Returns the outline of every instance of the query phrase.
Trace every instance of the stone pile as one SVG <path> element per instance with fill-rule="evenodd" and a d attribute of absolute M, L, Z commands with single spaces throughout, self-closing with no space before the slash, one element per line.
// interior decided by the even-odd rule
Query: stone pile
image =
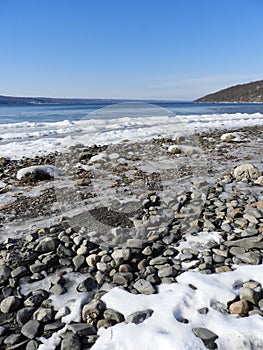
<path fill-rule="evenodd" d="M 110 244 L 97 244 L 90 241 L 82 230 L 76 231 L 62 222 L 54 226 L 40 229 L 35 232 L 25 234 L 21 239 L 10 238 L 0 244 L 0 343 L 3 349 L 36 349 L 40 341 L 39 337 L 49 338 L 52 334 L 66 326 L 62 319 L 72 311 L 67 305 L 58 309 L 52 302 L 52 296 L 62 296 L 68 292 L 67 272 L 76 272 L 83 275 L 83 279 L 76 287 L 76 291 L 89 296 L 82 306 L 81 322 L 70 322 L 61 334 L 61 349 L 89 349 L 97 338 L 97 329 L 101 327 L 110 327 L 117 323 L 124 322 L 140 323 L 152 315 L 153 310 L 147 310 L 131 315 L 125 319 L 123 315 L 108 308 L 101 300 L 105 285 L 112 287 L 118 286 L 132 293 L 152 294 L 157 292 L 157 286 L 161 283 L 174 283 L 178 275 L 187 270 L 194 270 L 208 274 L 229 271 L 242 264 L 261 264 L 263 253 L 263 200 L 261 182 L 262 175 L 260 170 L 251 164 L 243 164 L 230 173 L 223 174 L 208 190 L 206 200 L 198 218 L 184 224 L 192 194 L 190 189 L 184 192 L 186 199 L 174 214 L 174 218 L 165 231 L 152 235 L 146 240 L 135 238 L 129 239 L 121 246 L 117 247 Z M 247 317 L 256 314 L 262 316 L 263 301 L 261 285 L 255 281 L 248 281 L 239 286 L 239 297 L 229 302 L 228 308 L 224 312 Z M 193 330 L 196 335 L 202 339 L 208 348 L 215 348 L 216 335 L 205 329 L 198 328 Z M 160 203 L 157 195 L 152 194 L 143 204 L 142 212 L 153 215 Z M 51 275 L 50 286 L 30 291 L 24 295 L 21 291 L 21 286 L 44 280 Z M 185 244 L 193 238 L 198 236 L 201 232 L 212 237 L 200 246 Z M 213 232 L 217 232 L 220 237 L 220 241 L 213 239 Z"/>

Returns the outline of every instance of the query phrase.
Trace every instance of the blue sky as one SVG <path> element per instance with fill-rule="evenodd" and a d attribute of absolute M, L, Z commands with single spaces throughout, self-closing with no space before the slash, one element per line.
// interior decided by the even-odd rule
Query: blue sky
<path fill-rule="evenodd" d="M 103 98 L 134 98 L 190 100 L 219 89 L 235 84 L 263 79 L 263 0 L 92 0 L 0 0 L 0 30 L 1 36 L 0 65 L 0 95 Z"/>

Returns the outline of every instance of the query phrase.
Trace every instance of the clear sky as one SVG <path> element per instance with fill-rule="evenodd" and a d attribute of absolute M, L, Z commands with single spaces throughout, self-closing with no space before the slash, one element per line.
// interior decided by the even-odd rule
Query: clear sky
<path fill-rule="evenodd" d="M 263 79 L 263 0 L 23 0 L 0 0 L 0 95 L 63 97 L 106 98 L 136 98 L 190 100 L 231 85 Z"/>

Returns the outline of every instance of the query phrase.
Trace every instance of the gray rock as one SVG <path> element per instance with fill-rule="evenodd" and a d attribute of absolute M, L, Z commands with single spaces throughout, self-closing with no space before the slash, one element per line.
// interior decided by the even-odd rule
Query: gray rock
<path fill-rule="evenodd" d="M 193 255 L 189 253 L 184 253 L 179 255 L 181 256 L 179 257 L 181 261 L 189 261 L 193 259 Z"/>
<path fill-rule="evenodd" d="M 225 259 L 223 256 L 215 254 L 213 254 L 213 258 L 214 262 L 219 264 L 224 263 Z"/>
<path fill-rule="evenodd" d="M 63 317 L 69 314 L 70 314 L 70 310 L 69 307 L 65 306 L 61 306 L 63 307 L 59 308 L 57 312 L 54 317 L 55 320 L 61 319 Z"/>
<path fill-rule="evenodd" d="M 75 334 L 79 334 L 77 335 L 84 336 L 93 335 L 97 334 L 95 327 L 86 323 L 77 323 L 75 324 L 70 324 L 68 328 L 68 330 L 73 332 Z"/>
<path fill-rule="evenodd" d="M 17 311 L 16 317 L 17 323 L 21 326 L 28 322 L 31 317 L 35 311 L 36 310 L 35 307 L 26 307 Z"/>
<path fill-rule="evenodd" d="M 30 320 L 22 327 L 21 332 L 24 336 L 30 339 L 32 339 L 40 335 L 41 325 L 39 321 L 35 320 Z"/>
<path fill-rule="evenodd" d="M 37 295 L 33 295 L 29 297 L 24 301 L 24 305 L 27 307 L 37 307 L 43 302 L 44 298 L 44 297 L 39 294 L 35 294 Z"/>
<path fill-rule="evenodd" d="M 151 246 L 147 246 L 143 249 L 142 254 L 148 256 L 152 255 L 153 251 L 153 250 Z"/>
<path fill-rule="evenodd" d="M 28 269 L 24 266 L 20 266 L 16 268 L 11 272 L 11 276 L 14 278 L 18 278 L 28 275 L 29 273 Z"/>
<path fill-rule="evenodd" d="M 97 269 L 102 272 L 105 273 L 109 271 L 110 269 L 110 267 L 107 263 L 103 262 L 98 262 L 96 265 Z"/>
<path fill-rule="evenodd" d="M 72 257 L 74 253 L 72 250 L 68 248 L 61 244 L 60 243 L 57 249 L 57 254 L 62 257 Z"/>
<path fill-rule="evenodd" d="M 201 327 L 197 328 L 193 328 L 193 331 L 195 335 L 203 341 L 205 345 L 208 345 L 214 342 L 218 337 L 216 334 L 209 330 L 205 328 Z"/>
<path fill-rule="evenodd" d="M 154 273 L 152 274 L 147 275 L 146 280 L 153 284 L 156 284 L 160 283 L 160 278 Z"/>
<path fill-rule="evenodd" d="M 58 242 L 56 238 L 50 237 L 40 238 L 39 242 L 35 248 L 36 251 L 42 253 L 50 252 L 51 251 L 55 251 L 58 245 Z"/>
<path fill-rule="evenodd" d="M 130 272 L 125 273 L 117 272 L 113 277 L 113 283 L 117 284 L 118 285 L 122 285 L 126 286 L 132 282 L 133 278 L 133 274 Z"/>
<path fill-rule="evenodd" d="M 198 312 L 201 314 L 207 314 L 209 311 L 210 310 L 206 307 L 205 307 L 198 309 Z"/>
<path fill-rule="evenodd" d="M 238 182 L 244 179 L 257 180 L 261 175 L 261 171 L 253 165 L 251 164 L 244 164 L 239 166 L 234 169 L 234 176 Z"/>
<path fill-rule="evenodd" d="M 127 317 L 126 321 L 129 323 L 133 323 L 138 324 L 144 322 L 147 318 L 151 317 L 154 312 L 152 309 L 146 309 L 148 310 L 139 311 L 132 314 Z"/>
<path fill-rule="evenodd" d="M 11 271 L 9 267 L 5 266 L 1 266 L 0 269 L 0 285 L 2 285 L 6 282 L 7 282 L 11 274 Z"/>
<path fill-rule="evenodd" d="M 128 264 L 121 264 L 119 267 L 118 271 L 123 273 L 124 271 L 124 273 L 128 272 L 132 272 L 132 267 Z"/>
<path fill-rule="evenodd" d="M 97 271 L 96 275 L 95 276 L 96 282 L 100 285 L 102 285 L 104 283 L 105 279 L 105 273 L 104 275 L 101 271 Z"/>
<path fill-rule="evenodd" d="M 153 294 L 157 291 L 156 290 L 152 284 L 148 281 L 143 279 L 139 279 L 139 280 L 135 282 L 133 286 L 139 293 L 144 294 Z"/>
<path fill-rule="evenodd" d="M 165 257 L 159 256 L 155 258 L 154 258 L 149 261 L 149 265 L 153 266 L 158 265 L 163 265 L 167 263 L 168 261 L 169 260 Z"/>
<path fill-rule="evenodd" d="M 142 241 L 144 240 L 138 239 L 128 239 L 126 245 L 126 247 L 136 249 L 144 249 L 146 245 L 146 242 Z"/>
<path fill-rule="evenodd" d="M 117 322 L 118 323 L 124 322 L 124 317 L 121 313 L 116 311 L 117 310 L 110 309 L 106 309 L 103 314 L 103 317 L 107 320 L 113 320 Z"/>
<path fill-rule="evenodd" d="M 106 308 L 106 306 L 104 302 L 100 300 L 92 299 L 88 304 L 84 305 L 83 309 L 82 310 L 82 317 L 83 321 L 93 325 L 93 324 L 97 319 L 98 317 L 102 316 L 102 315 Z"/>
<path fill-rule="evenodd" d="M 242 287 L 239 292 L 240 298 L 241 300 L 245 300 L 250 302 L 254 304 L 256 306 L 261 298 L 261 289 L 259 286 L 258 290 L 253 289 L 246 287 Z"/>
<path fill-rule="evenodd" d="M 91 277 L 88 277 L 77 286 L 77 291 L 80 292 L 86 292 L 91 291 L 97 289 L 98 285 L 95 279 Z"/>
<path fill-rule="evenodd" d="M 259 219 L 263 218 L 263 214 L 262 210 L 254 208 L 250 208 L 246 210 L 245 213 L 252 216 L 257 219 Z"/>
<path fill-rule="evenodd" d="M 44 332 L 50 332 L 50 331 L 52 332 L 57 331 L 61 329 L 65 326 L 65 323 L 57 322 L 53 322 L 55 323 L 51 323 L 45 324 L 44 328 Z"/>
<path fill-rule="evenodd" d="M 242 257 L 240 257 L 241 260 L 249 264 L 256 265 L 261 264 L 262 260 L 261 254 L 260 253 L 255 251 L 250 251 L 252 252 L 248 252 L 244 253 Z"/>
<path fill-rule="evenodd" d="M 241 233 L 241 237 L 249 237 L 258 235 L 258 230 L 254 228 L 248 228 L 244 229 Z"/>
<path fill-rule="evenodd" d="M 0 308 L 1 312 L 5 314 L 13 312 L 19 309 L 22 303 L 21 299 L 15 296 L 10 296 L 2 300 L 1 305 L 0 303 Z"/>
<path fill-rule="evenodd" d="M 37 350 L 39 346 L 39 343 L 35 340 L 31 339 L 33 340 L 31 340 L 27 343 L 26 350 Z"/>
<path fill-rule="evenodd" d="M 224 265 L 222 266 L 216 267 L 215 270 L 216 273 L 222 273 L 226 272 L 231 271 L 231 268 L 228 266 Z"/>
<path fill-rule="evenodd" d="M 225 241 L 224 244 L 229 247 L 236 246 L 234 247 L 239 247 L 243 248 L 247 250 L 255 248 L 256 249 L 263 249 L 263 236 L 257 236 L 259 237 L 254 237 L 244 238 L 233 241 Z"/>
<path fill-rule="evenodd" d="M 0 326 L 0 337 L 4 335 L 6 332 L 6 328 L 2 326 Z"/>
<path fill-rule="evenodd" d="M 85 257 L 82 255 L 76 255 L 72 260 L 74 266 L 76 271 L 79 270 L 80 267 L 84 265 L 85 261 Z"/>
<path fill-rule="evenodd" d="M 160 278 L 169 277 L 175 277 L 177 275 L 177 271 L 171 266 L 163 266 L 165 267 L 161 267 L 158 271 L 158 275 Z"/>
<path fill-rule="evenodd" d="M 52 277 L 51 278 L 50 280 L 51 284 L 56 285 L 56 284 L 63 285 L 67 282 L 66 281 L 64 277 L 60 275 L 56 275 Z"/>
<path fill-rule="evenodd" d="M 54 312 L 52 308 L 47 308 L 41 307 L 35 311 L 33 315 L 33 319 L 44 322 L 48 322 L 52 320 L 53 318 L 53 314 Z"/>
<path fill-rule="evenodd" d="M 54 285 L 48 290 L 52 293 L 56 295 L 61 295 L 67 292 L 67 289 L 63 286 L 59 284 L 55 284 L 57 285 Z"/>
<path fill-rule="evenodd" d="M 82 346 L 80 338 L 77 334 L 70 333 L 66 333 L 63 339 L 62 338 L 61 346 L 61 350 L 81 350 L 82 348 Z"/>
<path fill-rule="evenodd" d="M 247 215 L 246 213 L 243 217 L 251 223 L 257 224 L 258 223 L 258 219 L 253 215 L 247 213 Z"/>
<path fill-rule="evenodd" d="M 46 265 L 40 261 L 38 260 L 33 264 L 29 266 L 31 267 L 29 267 L 31 272 L 34 273 L 38 273 L 45 270 L 46 269 Z"/>
<path fill-rule="evenodd" d="M 245 253 L 245 249 L 241 247 L 231 247 L 230 252 L 233 255 L 237 257 L 243 257 L 241 256 Z"/>
<path fill-rule="evenodd" d="M 9 345 L 13 345 L 16 344 L 20 342 L 22 337 L 21 334 L 13 334 L 9 335 L 9 336 L 5 338 L 4 343 L 5 344 L 11 346 Z"/>

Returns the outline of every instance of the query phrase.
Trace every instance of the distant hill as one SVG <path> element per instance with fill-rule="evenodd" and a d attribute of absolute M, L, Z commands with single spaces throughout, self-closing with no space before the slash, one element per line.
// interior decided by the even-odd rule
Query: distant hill
<path fill-rule="evenodd" d="M 5 96 L 1 96 L 0 94 L 0 106 L 1 104 L 10 105 L 21 105 L 28 104 L 32 105 L 45 104 L 55 104 L 70 105 L 89 104 L 114 103 L 121 102 L 125 102 L 124 100 L 104 99 L 78 99 L 72 98 L 74 99 L 66 98 L 57 98 L 35 97 L 21 97 Z"/>
<path fill-rule="evenodd" d="M 234 102 L 243 103 L 247 102 L 250 103 L 254 102 L 263 103 L 263 79 L 258 81 L 238 85 L 227 88 L 211 94 L 209 94 L 194 101 L 198 103 L 203 102 L 208 102 L 212 103 L 217 102 Z"/>

